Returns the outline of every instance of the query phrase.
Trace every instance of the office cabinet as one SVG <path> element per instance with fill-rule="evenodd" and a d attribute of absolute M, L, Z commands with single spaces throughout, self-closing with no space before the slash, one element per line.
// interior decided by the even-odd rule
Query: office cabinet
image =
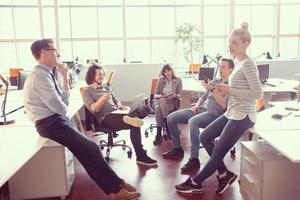
<path fill-rule="evenodd" d="M 74 172 L 73 155 L 68 149 L 61 145 L 51 140 L 48 140 L 47 144 L 28 161 L 9 181 L 9 191 L 11 199 L 30 199 L 34 198 L 55 197 L 61 197 L 63 199 L 69 194 L 70 190 L 74 177 Z"/>
<path fill-rule="evenodd" d="M 300 163 L 293 163 L 284 156 L 282 155 L 268 144 L 262 141 L 255 141 L 251 142 L 241 142 L 241 158 L 240 181 L 240 191 L 244 199 L 245 200 L 270 200 L 279 199 L 300 200 Z"/>

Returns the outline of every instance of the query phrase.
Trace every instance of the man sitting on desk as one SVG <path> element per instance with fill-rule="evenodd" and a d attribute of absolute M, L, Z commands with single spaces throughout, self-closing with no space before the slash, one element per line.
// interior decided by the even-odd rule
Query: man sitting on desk
<path fill-rule="evenodd" d="M 52 39 L 43 39 L 33 42 L 31 49 L 33 55 L 39 64 L 34 68 L 31 74 L 26 79 L 24 87 L 24 104 L 26 113 L 29 119 L 34 122 L 38 133 L 42 136 L 53 140 L 67 147 L 81 163 L 89 175 L 102 190 L 108 195 L 110 199 L 136 199 L 140 194 L 136 191 L 134 187 L 124 182 L 108 165 L 104 159 L 98 146 L 94 141 L 88 138 L 74 128 L 73 125 L 66 116 L 69 96 L 68 75 L 68 68 L 61 64 L 58 59 L 59 55 Z M 55 67 L 59 71 L 63 78 L 63 89 L 57 83 L 52 72 Z"/>
<path fill-rule="evenodd" d="M 82 95 L 84 103 L 87 108 L 96 118 L 100 126 L 108 128 L 112 128 L 118 130 L 130 129 L 130 138 L 136 153 L 136 160 L 138 164 L 153 166 L 157 165 L 157 161 L 149 157 L 146 152 L 143 148 L 141 141 L 141 130 L 140 126 L 143 126 L 143 121 L 137 118 L 132 118 L 127 115 L 123 114 L 111 113 L 118 109 L 128 109 L 127 107 L 122 105 L 111 92 L 107 85 L 103 83 L 104 78 L 105 74 L 103 68 L 95 63 L 89 67 L 86 76 L 86 83 L 88 84 L 87 88 L 83 90 Z"/>
<path fill-rule="evenodd" d="M 228 98 L 226 97 L 216 90 L 214 90 L 214 85 L 221 83 L 227 83 L 230 75 L 234 67 L 233 60 L 224 58 L 222 58 L 220 62 L 220 78 L 216 78 L 209 83 L 208 84 L 204 82 L 204 86 L 207 90 L 204 95 L 200 97 L 198 101 L 194 107 L 177 111 L 170 114 L 167 118 L 168 126 L 173 138 L 173 148 L 169 151 L 163 154 L 164 159 L 178 159 L 182 157 L 184 153 L 180 141 L 180 132 L 178 128 L 178 123 L 188 123 L 190 131 L 191 149 L 191 156 L 189 160 L 181 169 L 182 172 L 186 172 L 200 168 L 199 155 L 199 149 L 200 143 L 199 139 L 200 135 L 199 128 L 204 128 L 221 115 L 225 112 L 227 104 Z M 207 108 L 200 107 L 207 101 Z"/>

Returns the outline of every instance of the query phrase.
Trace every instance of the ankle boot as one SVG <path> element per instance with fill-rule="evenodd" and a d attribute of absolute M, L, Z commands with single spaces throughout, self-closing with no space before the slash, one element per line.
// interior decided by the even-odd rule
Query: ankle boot
<path fill-rule="evenodd" d="M 162 137 L 161 133 L 162 127 L 157 127 L 157 132 L 155 138 L 154 142 L 153 140 L 153 145 L 156 146 L 160 145 L 162 142 Z"/>

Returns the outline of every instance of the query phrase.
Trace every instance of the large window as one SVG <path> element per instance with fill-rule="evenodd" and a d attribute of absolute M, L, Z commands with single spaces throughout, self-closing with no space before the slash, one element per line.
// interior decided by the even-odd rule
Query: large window
<path fill-rule="evenodd" d="M 9 67 L 18 66 L 31 69 L 35 62 L 30 52 L 30 46 L 33 41 L 42 37 L 58 39 L 57 43 L 63 60 L 73 60 L 77 57 L 83 61 L 87 59 L 97 59 L 103 63 L 121 63 L 124 59 L 128 62 L 134 61 L 151 62 L 170 62 L 176 67 L 187 67 L 188 63 L 185 59 L 183 50 L 186 46 L 175 42 L 176 36 L 176 28 L 186 22 L 196 26 L 200 32 L 198 36 L 203 39 L 203 46 L 201 52 L 194 53 L 194 62 L 200 63 L 204 53 L 213 57 L 219 53 L 223 55 L 227 55 L 227 48 L 228 36 L 233 28 L 239 27 L 241 22 L 248 21 L 253 40 L 249 50 L 249 55 L 255 58 L 265 52 L 270 52 L 273 58 L 279 57 L 288 59 L 300 57 L 300 0 L 246 0 L 240 1 L 220 0 L 92 0 L 4 0 L 0 0 L 0 72 L 7 73 Z"/>

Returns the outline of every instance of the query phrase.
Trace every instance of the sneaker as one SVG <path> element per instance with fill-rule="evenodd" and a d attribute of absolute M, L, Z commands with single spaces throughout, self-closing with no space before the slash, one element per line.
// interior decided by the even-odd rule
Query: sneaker
<path fill-rule="evenodd" d="M 153 141 L 153 145 L 156 146 L 160 145 L 162 142 L 162 138 L 161 134 L 157 134 L 155 137 L 155 140 Z"/>
<path fill-rule="evenodd" d="M 126 114 L 123 118 L 123 120 L 125 123 L 135 127 L 140 127 L 142 126 L 144 122 L 140 119 L 138 118 L 133 118 L 127 115 Z"/>
<path fill-rule="evenodd" d="M 186 164 L 181 168 L 181 172 L 189 172 L 197 169 L 197 171 L 200 167 L 200 163 L 198 158 L 190 158 Z"/>
<path fill-rule="evenodd" d="M 147 155 L 147 154 L 145 150 L 139 157 L 138 155 L 136 162 L 141 165 L 150 166 L 157 166 L 157 161 L 151 158 Z"/>
<path fill-rule="evenodd" d="M 236 180 L 238 176 L 235 174 L 229 171 L 227 171 L 226 174 L 226 176 L 221 178 L 218 176 L 217 176 L 219 184 L 218 189 L 216 192 L 216 194 L 220 195 L 225 192 L 228 187 Z"/>
<path fill-rule="evenodd" d="M 183 157 L 184 156 L 184 152 L 182 148 L 174 148 L 169 151 L 162 154 L 164 155 L 162 155 L 164 159 L 178 160 L 179 159 Z"/>
<path fill-rule="evenodd" d="M 175 188 L 178 192 L 188 194 L 201 194 L 203 192 L 203 188 L 202 185 L 196 185 L 192 183 L 192 179 L 189 177 L 186 181 L 180 184 L 176 185 L 175 184 Z"/>

